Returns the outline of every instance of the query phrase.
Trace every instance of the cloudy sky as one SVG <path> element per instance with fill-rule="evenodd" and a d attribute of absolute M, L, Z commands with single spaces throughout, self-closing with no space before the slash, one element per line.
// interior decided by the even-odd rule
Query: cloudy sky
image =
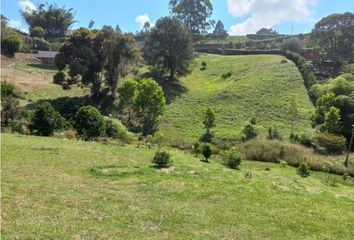
<path fill-rule="evenodd" d="M 222 20 L 230 35 L 243 35 L 249 33 L 254 33 L 259 29 L 263 27 L 271 27 L 282 33 L 302 33 L 309 32 L 317 21 L 323 17 L 332 13 L 342 13 L 347 11 L 354 12 L 354 0 L 212 0 L 214 8 L 213 19 L 218 20 Z M 10 20 L 9 24 L 16 28 L 26 31 L 27 27 L 20 14 L 19 10 L 28 11 L 37 8 L 39 4 L 43 2 L 54 3 L 60 6 L 64 6 L 75 9 L 75 17 L 78 21 L 73 27 L 74 29 L 82 26 L 87 27 L 91 19 L 96 23 L 95 27 L 100 27 L 104 25 L 110 25 L 115 26 L 119 24 L 122 30 L 128 32 L 134 32 L 140 30 L 143 24 L 147 21 L 153 24 L 158 18 L 169 14 L 168 7 L 168 0 L 59 0 L 55 1 L 49 0 L 45 1 L 35 0 L 1 0 L 1 13 L 6 16 Z"/>

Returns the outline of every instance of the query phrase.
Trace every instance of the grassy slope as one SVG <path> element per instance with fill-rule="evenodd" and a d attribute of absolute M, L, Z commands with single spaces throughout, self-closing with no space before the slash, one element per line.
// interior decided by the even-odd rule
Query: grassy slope
<path fill-rule="evenodd" d="M 118 147 L 101 144 L 38 137 L 2 134 L 2 239 L 46 239 L 50 238 L 59 239 L 107 239 L 111 238 L 130 239 L 285 239 L 331 239 L 351 239 L 354 234 L 354 197 L 353 186 L 338 184 L 332 187 L 324 183 L 325 174 L 313 173 L 311 177 L 306 179 L 300 178 L 291 167 L 282 168 L 278 165 L 268 163 L 244 162 L 240 171 L 226 169 L 214 160 L 209 164 L 205 164 L 190 155 L 172 150 L 175 169 L 169 173 L 157 171 L 149 166 L 154 150 L 137 148 L 133 146 Z M 96 176 L 90 173 L 92 166 L 104 167 L 110 165 L 118 166 L 119 176 L 109 177 Z M 253 169 L 254 179 L 244 179 L 247 169 Z M 267 166 L 272 171 L 264 171 Z"/>
<path fill-rule="evenodd" d="M 297 130 L 311 132 L 309 113 L 313 108 L 304 86 L 302 78 L 295 65 L 291 61 L 281 65 L 282 56 L 270 55 L 237 56 L 202 55 L 196 59 L 196 66 L 191 74 L 181 80 L 183 84 L 188 90 L 185 94 L 178 98 L 168 107 L 160 125 L 161 133 L 170 139 L 177 139 L 189 142 L 197 140 L 204 130 L 202 125 L 203 111 L 208 106 L 214 108 L 216 113 L 216 125 L 215 132 L 217 137 L 226 138 L 236 138 L 240 136 L 242 128 L 251 117 L 256 116 L 259 124 L 263 126 L 262 134 L 266 134 L 268 127 L 276 125 L 282 134 L 288 138 L 290 131 L 290 127 L 288 110 L 291 98 L 295 95 L 300 114 L 297 125 Z M 232 77 L 226 80 L 221 78 L 222 73 L 229 70 L 233 71 Z M 199 70 L 202 61 L 207 62 L 207 70 L 203 71 Z"/>

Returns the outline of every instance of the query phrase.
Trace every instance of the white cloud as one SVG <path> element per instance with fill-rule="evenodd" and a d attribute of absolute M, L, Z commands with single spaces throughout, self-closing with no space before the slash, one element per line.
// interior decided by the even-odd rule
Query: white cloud
<path fill-rule="evenodd" d="M 144 13 L 145 14 L 142 14 L 138 16 L 135 18 L 135 22 L 141 25 L 142 28 L 143 26 L 146 22 L 150 22 L 150 18 L 149 18 L 148 14 Z"/>
<path fill-rule="evenodd" d="M 7 22 L 7 26 L 10 26 L 8 27 L 14 28 L 20 30 L 21 28 L 21 22 L 17 20 L 8 20 Z"/>
<path fill-rule="evenodd" d="M 231 26 L 230 33 L 232 35 L 242 35 L 250 33 L 254 33 L 262 27 L 271 27 L 283 21 L 298 21 L 306 19 L 311 19 L 312 15 L 311 8 L 316 2 L 316 0 L 228 0 L 228 12 L 235 17 L 250 16 L 245 21 Z"/>
<path fill-rule="evenodd" d="M 20 0 L 19 3 L 18 3 L 22 11 L 31 11 L 36 10 L 36 8 L 34 4 L 29 0 Z"/>

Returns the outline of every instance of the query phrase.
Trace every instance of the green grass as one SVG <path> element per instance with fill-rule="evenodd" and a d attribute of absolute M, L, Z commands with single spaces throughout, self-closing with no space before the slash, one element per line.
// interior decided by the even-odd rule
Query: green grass
<path fill-rule="evenodd" d="M 265 135 L 269 127 L 276 126 L 284 137 L 288 137 L 290 133 L 289 107 L 291 98 L 295 95 L 299 112 L 296 129 L 297 132 L 312 132 L 309 117 L 314 108 L 307 94 L 301 75 L 295 65 L 291 61 L 281 64 L 284 57 L 275 55 L 230 56 L 210 55 L 201 55 L 196 60 L 193 72 L 189 75 L 181 79 L 182 84 L 187 88 L 187 92 L 179 97 L 170 104 L 161 120 L 160 131 L 169 141 L 184 141 L 190 143 L 197 140 L 204 131 L 202 123 L 204 110 L 208 107 L 215 109 L 216 117 L 215 137 L 226 139 L 240 138 L 243 125 L 253 117 L 257 116 L 258 124 L 262 126 L 261 133 Z M 222 74 L 232 70 L 232 76 L 226 79 L 222 78 Z M 208 64 L 205 71 L 200 70 L 202 60 Z"/>
<path fill-rule="evenodd" d="M 83 89 L 75 86 L 71 88 L 73 89 L 67 90 L 63 90 L 63 88 L 59 85 L 53 84 L 49 84 L 45 86 L 40 88 L 36 88 L 25 92 L 24 94 L 24 98 L 21 102 L 22 105 L 26 105 L 30 104 L 35 103 L 40 100 L 52 100 L 63 97 L 79 97 L 89 93 L 87 89 Z"/>
<path fill-rule="evenodd" d="M 43 70 L 52 72 L 56 72 L 58 71 L 55 65 L 36 64 L 32 64 L 18 63 L 17 65 L 16 63 L 16 68 L 27 70 Z"/>
<path fill-rule="evenodd" d="M 226 169 L 213 156 L 209 165 L 188 154 L 175 150 L 171 150 L 175 167 L 165 171 L 160 171 L 150 167 L 150 162 L 155 150 L 132 146 L 117 146 L 95 143 L 30 136 L 2 134 L 2 198 L 1 225 L 2 239 L 195 239 L 285 239 L 351 239 L 354 234 L 354 195 L 353 184 L 344 184 L 338 179 L 335 187 L 325 184 L 325 174 L 315 172 L 308 178 L 300 178 L 293 167 L 283 168 L 275 164 L 246 161 L 241 164 L 241 171 Z M 245 179 L 245 174 L 250 169 L 253 174 L 253 179 Z"/>

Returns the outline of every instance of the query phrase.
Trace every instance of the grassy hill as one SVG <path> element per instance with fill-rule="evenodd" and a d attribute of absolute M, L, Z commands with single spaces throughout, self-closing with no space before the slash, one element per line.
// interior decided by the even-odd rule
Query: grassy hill
<path fill-rule="evenodd" d="M 307 179 L 299 177 L 293 167 L 281 167 L 276 164 L 244 161 L 239 171 L 225 168 L 213 157 L 209 165 L 188 154 L 175 150 L 171 150 L 175 167 L 161 171 L 150 167 L 150 161 L 155 150 L 133 146 L 117 146 L 98 143 L 29 136 L 2 134 L 2 239 L 73 239 L 114 239 L 282 239 L 332 239 L 352 239 L 354 232 L 354 192 L 352 186 L 341 183 L 338 175 L 335 188 L 325 183 L 326 174 L 315 172 Z M 244 177 L 249 169 L 253 174 L 252 180 Z"/>
<path fill-rule="evenodd" d="M 187 91 L 169 105 L 160 125 L 160 132 L 171 141 L 184 141 L 189 142 L 196 141 L 204 131 L 202 123 L 203 111 L 208 107 L 214 108 L 216 115 L 216 124 L 215 133 L 216 137 L 230 139 L 239 138 L 245 122 L 256 116 L 259 125 L 263 126 L 261 131 L 264 136 L 269 127 L 277 126 L 283 136 L 288 137 L 290 133 L 289 104 L 292 97 L 296 98 L 299 111 L 299 115 L 296 128 L 297 132 L 312 132 L 308 115 L 314 108 L 308 96 L 300 73 L 292 62 L 281 63 L 285 58 L 281 56 L 271 55 L 231 56 L 209 55 L 200 55 L 197 59 L 192 73 L 181 80 Z M 222 78 L 222 74 L 228 71 L 232 71 L 232 76 L 226 79 Z M 203 71 L 199 69 L 203 61 L 207 62 L 207 68 Z"/>

